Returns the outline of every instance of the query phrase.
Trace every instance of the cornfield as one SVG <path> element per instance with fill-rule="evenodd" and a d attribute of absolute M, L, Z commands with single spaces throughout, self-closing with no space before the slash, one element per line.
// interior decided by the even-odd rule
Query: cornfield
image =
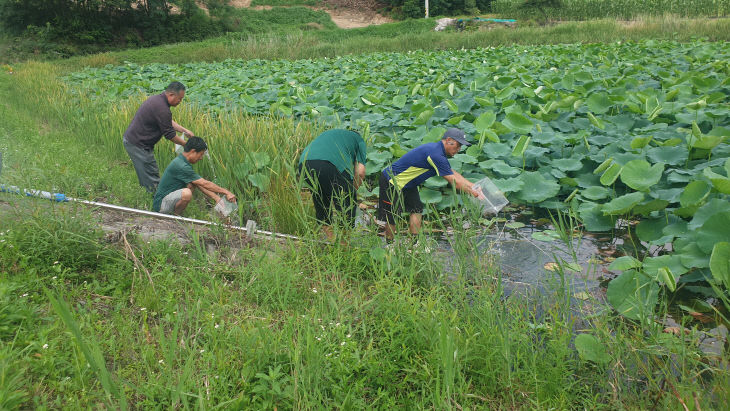
<path fill-rule="evenodd" d="M 562 0 L 561 7 L 544 9 L 545 17 L 552 20 L 585 20 L 603 18 L 633 19 L 642 16 L 662 16 L 668 14 L 683 17 L 724 17 L 730 15 L 730 0 Z M 495 0 L 492 4 L 493 12 L 505 17 L 523 18 L 531 16 L 543 16 L 543 12 L 535 8 L 527 9 L 521 7 L 525 0 Z"/>

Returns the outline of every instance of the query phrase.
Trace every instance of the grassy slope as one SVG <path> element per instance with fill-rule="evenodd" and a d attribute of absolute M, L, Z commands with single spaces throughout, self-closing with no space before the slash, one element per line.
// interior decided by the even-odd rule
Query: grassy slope
<path fill-rule="evenodd" d="M 705 364 L 690 333 L 685 343 L 661 332 L 660 326 L 627 324 L 603 314 L 580 326 L 604 343 L 612 360 L 603 367 L 580 361 L 571 345 L 576 321 L 558 294 L 528 305 L 519 298 L 505 298 L 498 282 L 486 277 L 467 280 L 468 268 L 476 264 L 491 271 L 488 255 L 479 253 L 468 232 L 456 239 L 455 282 L 440 281 L 444 263 L 437 255 L 413 256 L 399 249 L 395 258 L 379 255 L 376 238 L 364 237 L 363 248 L 267 247 L 275 254 L 252 248 L 238 252 L 235 260 L 224 248 L 216 259 L 206 255 L 199 241 L 181 246 L 130 238 L 136 254 L 152 275 L 154 287 L 140 277 L 119 247 L 101 243 L 92 218 L 81 211 L 3 197 L 19 206 L 23 213 L 2 212 L 0 231 L 0 408 L 95 407 L 104 402 L 120 408 L 119 388 L 133 407 L 207 407 L 223 403 L 230 407 L 329 408 L 451 408 L 569 408 L 675 408 L 692 403 L 695 392 L 702 409 L 728 402 L 727 362 Z M 452 34 L 418 33 L 389 39 L 399 26 L 369 29 L 332 37 L 313 33 L 239 40 L 234 38 L 85 57 L 54 63 L 21 64 L 13 75 L 0 73 L 0 148 L 5 154 L 2 181 L 35 186 L 47 182 L 81 195 L 121 201 L 134 207 L 149 201 L 137 187 L 123 152 L 94 145 L 96 133 L 120 134 L 138 101 L 121 102 L 117 107 L 90 107 L 77 102 L 56 80 L 59 75 L 83 66 L 130 62 L 217 60 L 232 57 L 261 58 L 316 57 L 372 50 L 459 47 L 524 41 L 528 43 L 622 39 L 619 27 L 609 21 L 545 28 Z M 657 24 L 656 29 L 631 31 L 635 37 L 683 38 L 728 35 L 727 21 Z M 44 292 L 46 288 L 70 303 L 83 340 L 75 340 Z M 83 347 L 101 352 L 105 361 L 88 360 L 116 375 L 104 385 L 102 368 L 87 368 Z M 266 131 L 267 119 L 237 119 Z M 694 377 L 704 370 L 714 376 L 708 380 Z M 303 130 L 305 140 L 316 133 Z M 80 138 L 85 144 L 68 144 Z"/>

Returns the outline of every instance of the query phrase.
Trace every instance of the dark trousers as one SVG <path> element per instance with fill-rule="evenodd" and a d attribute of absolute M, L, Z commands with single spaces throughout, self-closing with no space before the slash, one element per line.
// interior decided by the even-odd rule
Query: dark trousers
<path fill-rule="evenodd" d="M 123 140 L 123 144 L 132 162 L 138 178 L 139 184 L 149 192 L 153 194 L 156 192 L 160 179 L 159 170 L 154 155 L 154 151 L 151 149 L 146 149 L 142 148 Z"/>
<path fill-rule="evenodd" d="M 299 171 L 303 176 L 311 191 L 317 219 L 321 224 L 331 225 L 333 209 L 342 212 L 347 218 L 347 224 L 354 226 L 356 211 L 356 193 L 352 179 L 345 171 L 339 172 L 333 164 L 324 160 L 308 160 L 299 166 Z"/>

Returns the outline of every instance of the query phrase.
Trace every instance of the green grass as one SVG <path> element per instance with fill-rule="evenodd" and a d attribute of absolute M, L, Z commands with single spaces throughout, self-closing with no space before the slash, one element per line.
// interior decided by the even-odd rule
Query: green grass
<path fill-rule="evenodd" d="M 133 251 L 152 278 L 151 284 L 120 245 L 105 242 L 96 217 L 83 208 L 0 193 L 0 409 L 55 408 L 154 408 L 313 409 L 350 408 L 453 409 L 548 408 L 635 409 L 722 408 L 730 399 L 727 349 L 717 358 L 698 349 L 701 333 L 686 319 L 679 319 L 690 331 L 681 337 L 663 332 L 663 325 L 623 320 L 597 301 L 592 313 L 578 313 L 556 277 L 554 291 L 530 297 L 504 291 L 492 254 L 480 251 L 476 230 L 459 230 L 450 241 L 456 255 L 410 254 L 400 245 L 392 255 L 383 251 L 380 238 L 368 232 L 352 240 L 353 248 L 315 244 L 263 244 L 234 251 L 223 244 L 213 256 L 205 253 L 205 239 L 224 244 L 233 236 L 221 230 L 204 235 L 191 231 L 188 245 L 129 236 Z M 121 135 L 142 97 L 102 107 L 63 85 L 58 78 L 82 66 L 137 62 L 182 62 L 240 57 L 251 58 L 319 57 L 378 49 L 469 47 L 497 42 L 625 40 L 634 36 L 679 38 L 727 36 L 726 20 L 703 22 L 659 19 L 633 30 L 609 21 L 485 32 L 412 35 L 387 39 L 397 26 L 370 29 L 327 42 L 322 33 L 223 39 L 77 58 L 60 62 L 29 62 L 13 66 L 13 75 L 0 70 L 0 150 L 3 154 L 2 182 L 142 208 L 150 207 L 151 199 L 138 185 L 121 143 Z M 174 119 L 210 139 L 213 157 L 235 150 L 269 152 L 282 178 L 291 178 L 292 155 L 324 127 L 285 119 L 212 113 L 184 104 L 174 110 Z M 312 240 L 309 204 L 285 189 L 264 200 L 257 221 L 297 230 Z M 572 344 L 577 334 L 593 334 L 610 358 L 602 365 L 581 359 Z M 189 209 L 189 216 L 207 217 L 207 207 L 200 200 Z M 163 165 L 172 156 L 170 145 L 159 144 L 157 155 Z M 206 177 L 212 174 L 206 159 L 197 167 Z M 464 217 L 454 214 L 449 226 L 462 227 Z M 248 204 L 258 198 L 254 189 L 244 199 Z M 231 137 L 249 136 L 234 148 Z"/>
<path fill-rule="evenodd" d="M 194 244 L 181 247 L 129 237 L 136 254 L 150 273 L 155 286 L 140 278 L 118 245 L 104 244 L 105 259 L 91 263 L 101 239 L 93 219 L 82 211 L 3 195 L 2 202 L 19 203 L 33 212 L 17 214 L 5 211 L 0 222 L 0 299 L 8 326 L 0 331 L 0 376 L 8 382 L 0 387 L 0 404 L 5 408 L 83 408 L 102 405 L 112 408 L 182 407 L 187 408 L 351 408 L 569 408 L 675 408 L 696 398 L 702 409 L 716 408 L 728 400 L 726 362 L 703 364 L 692 334 L 684 341 L 662 333 L 660 328 L 627 324 L 605 313 L 580 324 L 558 294 L 532 298 L 505 295 L 489 264 L 479 273 L 466 269 L 476 262 L 488 264 L 466 232 L 457 239 L 452 278 L 443 277 L 443 255 L 413 255 L 398 250 L 394 257 L 382 258 L 370 251 L 380 240 L 364 237 L 357 248 L 329 247 L 326 253 L 309 246 L 269 244 L 237 251 L 235 264 L 229 263 L 232 250 L 222 247 L 214 258 L 197 252 Z M 579 360 L 571 342 L 578 333 L 593 333 L 607 349 L 612 361 L 600 366 Z M 61 216 L 77 217 L 60 238 L 51 231 L 36 233 L 32 243 L 24 238 L 32 227 Z M 51 261 L 63 245 L 75 248 L 82 265 Z M 692 378 L 700 372 L 712 379 Z"/>
<path fill-rule="evenodd" d="M 658 16 L 671 15 L 683 17 L 727 17 L 730 13 L 730 1 L 726 0 L 561 0 L 562 7 L 556 8 L 548 8 L 544 10 L 549 19 L 558 20 L 583 20 L 609 18 L 632 19 L 643 16 Z M 492 11 L 502 16 L 513 18 L 543 18 L 541 10 L 520 8 L 524 0 L 495 0 L 492 4 Z"/>

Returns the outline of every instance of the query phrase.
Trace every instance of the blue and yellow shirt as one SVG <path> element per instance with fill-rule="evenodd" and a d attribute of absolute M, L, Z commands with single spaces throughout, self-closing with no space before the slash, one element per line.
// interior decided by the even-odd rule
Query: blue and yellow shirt
<path fill-rule="evenodd" d="M 447 158 L 442 141 L 431 143 L 427 143 L 413 149 L 404 155 L 389 167 L 383 171 L 383 175 L 393 184 L 399 189 L 414 187 L 419 185 L 432 176 L 442 176 L 452 175 L 453 172 Z"/>

